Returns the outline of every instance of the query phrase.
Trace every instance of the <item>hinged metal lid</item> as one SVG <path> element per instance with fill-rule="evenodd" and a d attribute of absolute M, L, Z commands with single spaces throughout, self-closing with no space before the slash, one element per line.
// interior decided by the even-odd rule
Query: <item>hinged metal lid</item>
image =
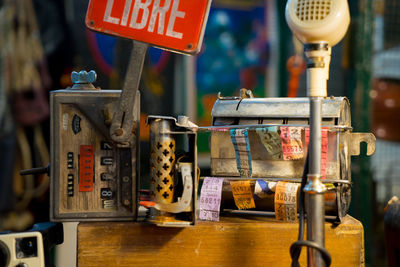
<path fill-rule="evenodd" d="M 309 98 L 283 98 L 242 98 L 237 99 L 227 98 L 228 99 L 221 98 L 216 101 L 213 107 L 212 112 L 213 118 L 289 118 L 303 119 L 309 117 Z M 322 104 L 322 118 L 338 119 L 336 121 L 337 125 L 351 127 L 350 104 L 346 97 L 331 97 L 323 99 Z"/>

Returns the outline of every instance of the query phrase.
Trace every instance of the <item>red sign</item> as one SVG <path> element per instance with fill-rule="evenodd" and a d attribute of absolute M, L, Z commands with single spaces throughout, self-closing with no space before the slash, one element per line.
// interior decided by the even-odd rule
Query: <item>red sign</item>
<path fill-rule="evenodd" d="M 82 192 L 90 192 L 93 190 L 93 186 L 94 164 L 94 150 L 93 146 L 89 145 L 81 145 L 80 147 L 79 168 L 79 191 Z"/>
<path fill-rule="evenodd" d="M 211 0 L 127 0 L 123 1 L 119 0 L 90 0 L 86 18 L 86 26 L 93 30 L 104 33 L 123 37 L 147 43 L 158 47 L 183 53 L 194 54 L 200 51 L 205 28 L 211 3 Z"/>

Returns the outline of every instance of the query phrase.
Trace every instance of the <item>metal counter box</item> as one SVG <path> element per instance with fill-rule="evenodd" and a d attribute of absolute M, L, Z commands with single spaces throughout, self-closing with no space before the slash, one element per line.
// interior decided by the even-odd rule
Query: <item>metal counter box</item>
<path fill-rule="evenodd" d="M 77 85 L 69 89 L 52 91 L 50 95 L 51 111 L 51 189 L 50 194 L 51 200 L 50 215 L 52 221 L 123 220 L 135 220 L 137 212 L 137 183 L 139 172 L 139 114 L 140 110 L 139 103 L 140 96 L 136 97 L 136 104 L 133 111 L 135 121 L 133 131 L 134 135 L 132 147 L 120 147 L 111 141 L 109 130 L 111 119 L 117 108 L 119 98 L 121 94 L 121 90 L 100 90 L 89 83 Z"/>

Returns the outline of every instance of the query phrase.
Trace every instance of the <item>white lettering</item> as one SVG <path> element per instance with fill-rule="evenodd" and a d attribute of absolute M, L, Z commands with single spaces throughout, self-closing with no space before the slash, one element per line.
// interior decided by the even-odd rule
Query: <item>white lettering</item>
<path fill-rule="evenodd" d="M 174 30 L 176 18 L 185 18 L 186 13 L 180 10 L 179 7 L 180 0 L 169 0 L 132 0 L 125 0 L 123 13 L 116 17 L 111 16 L 114 6 L 114 0 L 107 0 L 106 8 L 103 21 L 114 24 L 119 24 L 122 26 L 127 26 L 129 22 L 129 27 L 140 30 L 148 27 L 146 31 L 153 33 L 157 26 L 157 33 L 161 35 L 165 34 L 165 35 L 173 38 L 182 39 L 184 34 Z M 171 12 L 166 31 L 165 31 L 167 16 L 167 14 L 171 8 Z M 116 0 L 123 3 L 121 0 Z"/>
<path fill-rule="evenodd" d="M 184 18 L 185 16 L 185 12 L 179 11 L 178 8 L 179 4 L 179 0 L 174 0 L 173 3 L 170 18 L 167 30 L 166 35 L 175 38 L 182 39 L 183 35 L 182 33 L 174 31 L 174 26 L 175 20 L 177 17 L 180 18 Z"/>
<path fill-rule="evenodd" d="M 108 0 L 104 16 L 104 21 L 107 22 L 115 24 L 119 24 L 119 19 L 114 17 L 111 17 L 112 8 L 114 3 L 114 0 Z"/>
<path fill-rule="evenodd" d="M 154 32 L 154 28 L 157 20 L 157 17 L 159 17 L 158 25 L 158 29 L 157 33 L 162 35 L 164 32 L 165 13 L 169 10 L 171 2 L 171 0 L 165 0 L 164 6 L 160 8 L 160 1 L 162 0 L 155 0 L 153 6 L 153 8 L 148 29 L 149 32 Z"/>
<path fill-rule="evenodd" d="M 148 19 L 149 14 L 149 10 L 148 8 L 152 1 L 153 0 L 146 0 L 144 3 L 139 0 L 135 0 L 134 7 L 131 18 L 130 27 L 133 28 L 138 29 L 142 29 L 146 26 Z M 137 20 L 140 8 L 141 9 L 143 10 L 143 14 L 140 23 L 137 22 Z"/>
<path fill-rule="evenodd" d="M 123 16 L 121 21 L 121 25 L 123 26 L 126 26 L 129 18 L 129 12 L 130 14 L 132 0 L 126 0 L 124 9 Z"/>

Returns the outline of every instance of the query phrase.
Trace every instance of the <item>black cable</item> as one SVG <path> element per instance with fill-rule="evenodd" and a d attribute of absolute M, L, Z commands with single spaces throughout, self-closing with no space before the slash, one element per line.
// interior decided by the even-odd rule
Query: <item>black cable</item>
<path fill-rule="evenodd" d="M 305 205 L 304 206 L 305 200 L 304 187 L 305 187 L 307 180 L 307 175 L 309 167 L 309 153 L 307 153 L 305 164 L 303 171 L 301 183 L 300 187 L 299 204 L 299 226 L 298 237 L 298 241 L 302 241 L 304 236 L 304 221 L 305 213 L 304 209 Z M 290 252 L 292 259 L 292 267 L 296 267 L 300 266 L 298 260 L 300 256 L 301 252 L 301 247 L 295 247 L 295 248 L 292 254 L 292 248 Z"/>
<path fill-rule="evenodd" d="M 300 266 L 299 262 L 299 258 L 301 253 L 301 248 L 304 246 L 311 247 L 318 250 L 323 258 L 325 262 L 326 267 L 329 267 L 331 263 L 331 257 L 328 251 L 323 247 L 313 241 L 303 240 L 304 236 L 304 231 L 305 209 L 305 197 L 304 188 L 307 182 L 307 175 L 309 167 L 309 153 L 307 153 L 305 164 L 303 171 L 300 189 L 299 200 L 299 225 L 298 240 L 291 245 L 290 249 L 290 253 L 292 260 L 291 267 L 298 267 Z"/>
<path fill-rule="evenodd" d="M 296 253 L 299 248 L 301 251 L 301 247 L 305 246 L 313 248 L 318 250 L 320 253 L 324 261 L 326 266 L 329 267 L 331 263 L 331 257 L 329 253 L 325 248 L 321 246 L 317 243 L 313 241 L 305 240 L 300 240 L 293 243 L 290 248 L 290 253 L 292 257 L 296 255 L 293 254 Z M 297 264 L 299 264 L 298 262 L 297 260 Z"/>

